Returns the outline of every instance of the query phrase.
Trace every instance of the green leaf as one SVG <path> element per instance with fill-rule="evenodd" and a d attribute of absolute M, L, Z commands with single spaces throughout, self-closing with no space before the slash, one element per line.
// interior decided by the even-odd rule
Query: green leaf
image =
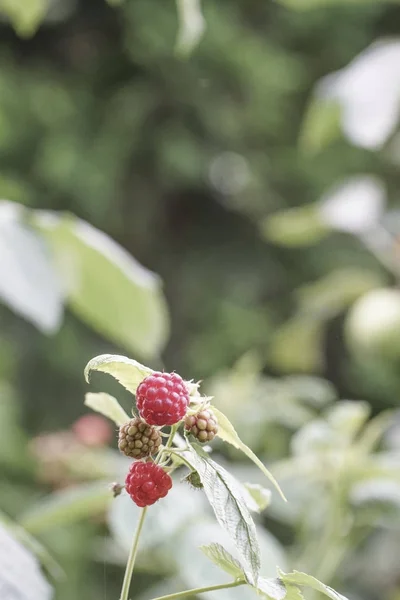
<path fill-rule="evenodd" d="M 56 492 L 46 497 L 32 507 L 18 519 L 19 523 L 29 532 L 35 534 L 59 526 L 67 526 L 76 521 L 101 513 L 105 510 L 112 499 L 112 495 L 109 489 L 108 482 L 84 484 Z"/>
<path fill-rule="evenodd" d="M 65 283 L 69 305 L 74 312 L 97 331 L 112 341 L 145 357 L 157 356 L 165 344 L 168 333 L 168 315 L 159 277 L 142 266 L 123 248 L 105 234 L 85 222 L 70 215 L 60 215 L 44 211 L 34 213 L 34 222 L 46 236 L 53 250 L 57 265 Z"/>
<path fill-rule="evenodd" d="M 254 581 L 257 580 L 260 567 L 260 550 L 254 522 L 242 496 L 240 485 L 233 476 L 207 456 L 200 447 L 189 445 L 189 459 L 193 467 L 198 473 L 203 484 L 205 493 L 213 509 L 218 522 L 229 534 L 239 553 L 250 568 Z"/>
<path fill-rule="evenodd" d="M 218 420 L 219 427 L 218 436 L 224 441 L 232 445 L 239 450 L 240 450 L 257 465 L 264 474 L 275 487 L 284 501 L 287 501 L 279 485 L 273 476 L 261 461 L 248 446 L 242 442 L 233 426 L 224 414 L 213 406 L 213 410 Z"/>
<path fill-rule="evenodd" d="M 336 269 L 325 276 L 310 284 L 303 286 L 297 290 L 296 294 L 301 311 L 305 314 L 309 314 L 322 319 L 327 320 L 332 318 L 339 314 L 370 290 L 380 287 L 383 283 L 382 277 L 375 272 L 368 269 L 349 267 L 348 268 Z"/>
<path fill-rule="evenodd" d="M 213 543 L 209 545 L 204 545 L 200 547 L 203 553 L 215 564 L 230 575 L 235 579 L 245 579 L 247 578 L 244 570 L 241 564 L 220 544 L 216 543 Z"/>
<path fill-rule="evenodd" d="M 48 0 L 0 0 L 0 11 L 4 12 L 10 19 L 17 33 L 21 36 L 30 36 L 34 34 L 40 23 L 45 16 L 48 8 L 49 2 Z"/>
<path fill-rule="evenodd" d="M 320 318 L 316 318 L 312 315 L 298 312 L 275 331 L 272 337 L 269 359 L 273 366 L 283 372 L 313 372 L 321 370 L 323 363 L 322 343 L 324 331 L 324 322 Z"/>
<path fill-rule="evenodd" d="M 311 101 L 306 112 L 302 125 L 299 141 L 300 148 L 305 152 L 309 154 L 315 154 L 321 151 L 334 140 L 340 136 L 341 130 L 341 107 L 338 100 L 326 99 L 315 96 Z"/>
<path fill-rule="evenodd" d="M 106 393 L 86 393 L 84 404 L 93 410 L 100 413 L 115 422 L 119 426 L 120 426 L 128 422 L 130 418 L 114 397 Z"/>
<path fill-rule="evenodd" d="M 176 0 L 179 22 L 179 29 L 176 44 L 176 52 L 181 56 L 186 56 L 191 53 L 203 35 L 205 28 L 205 21 L 201 9 L 200 0 Z"/>
<path fill-rule="evenodd" d="M 261 224 L 261 231 L 265 238 L 273 243 L 288 247 L 293 247 L 310 246 L 319 242 L 328 234 L 329 230 L 322 221 L 318 212 L 317 206 L 313 204 L 298 207 L 275 213 L 267 217 Z"/>
<path fill-rule="evenodd" d="M 0 299 L 14 311 L 28 320 L 44 333 L 48 334 L 53 333 L 59 328 L 63 314 L 63 303 L 64 299 L 58 276 L 43 240 L 23 222 L 24 212 L 21 206 L 11 202 L 1 201 L 0 206 Z"/>
<path fill-rule="evenodd" d="M 258 484 L 245 483 L 244 486 L 251 496 L 255 502 L 258 508 L 257 512 L 261 512 L 266 509 L 269 505 L 271 501 L 271 494 L 270 490 L 264 488 Z"/>
<path fill-rule="evenodd" d="M 90 375 L 91 371 L 99 371 L 110 374 L 130 392 L 134 395 L 138 386 L 142 380 L 153 373 L 153 370 L 132 359 L 122 356 L 116 355 L 104 354 L 93 358 L 89 362 L 86 366 L 84 373 L 86 381 L 89 383 Z"/>
<path fill-rule="evenodd" d="M 293 572 L 286 574 L 282 572 L 279 572 L 279 576 L 285 584 L 303 586 L 309 587 L 323 594 L 328 597 L 332 600 L 349 600 L 342 595 L 341 595 L 331 588 L 327 586 L 315 578 L 302 572 L 294 571 Z"/>

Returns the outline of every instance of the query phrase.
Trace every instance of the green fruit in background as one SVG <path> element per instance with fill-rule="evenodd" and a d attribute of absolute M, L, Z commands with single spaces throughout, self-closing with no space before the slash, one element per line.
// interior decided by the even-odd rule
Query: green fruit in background
<path fill-rule="evenodd" d="M 355 354 L 372 355 L 387 360 L 395 360 L 400 358 L 400 291 L 395 289 L 386 289 L 382 288 L 367 293 L 354 303 L 347 316 L 345 324 L 345 339 L 350 350 Z"/>

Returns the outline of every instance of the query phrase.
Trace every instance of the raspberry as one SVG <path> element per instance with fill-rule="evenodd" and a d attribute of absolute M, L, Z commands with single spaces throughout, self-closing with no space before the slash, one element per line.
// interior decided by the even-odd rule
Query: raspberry
<path fill-rule="evenodd" d="M 172 425 L 178 422 L 185 416 L 189 402 L 189 394 L 184 382 L 180 376 L 175 373 L 166 373 L 156 372 L 143 380 L 137 389 L 136 394 L 137 407 L 140 415 L 148 424 L 157 426 Z"/>
<path fill-rule="evenodd" d="M 127 456 L 138 459 L 146 457 L 156 453 L 161 445 L 161 435 L 155 428 L 150 426 L 140 418 L 136 417 L 120 427 L 118 445 L 119 450 Z"/>
<path fill-rule="evenodd" d="M 143 507 L 151 505 L 161 498 L 165 497 L 172 486 L 172 479 L 161 467 L 151 462 L 146 463 L 140 462 L 134 462 L 131 466 L 125 481 L 126 490 L 132 499 L 139 507 Z"/>
<path fill-rule="evenodd" d="M 211 410 L 207 409 L 195 415 L 187 416 L 185 420 L 185 429 L 191 433 L 196 439 L 202 443 L 209 442 L 213 440 L 218 431 L 218 423 L 217 419 Z"/>

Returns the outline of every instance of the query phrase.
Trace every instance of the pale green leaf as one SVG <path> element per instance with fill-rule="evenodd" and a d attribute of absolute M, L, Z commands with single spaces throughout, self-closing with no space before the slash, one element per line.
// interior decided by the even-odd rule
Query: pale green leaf
<path fill-rule="evenodd" d="M 317 95 L 311 101 L 306 112 L 302 125 L 299 141 L 300 148 L 307 153 L 312 154 L 316 154 L 322 150 L 340 135 L 341 131 L 341 109 L 340 105 L 336 100 L 319 98 Z"/>
<path fill-rule="evenodd" d="M 271 491 L 262 487 L 261 485 L 257 484 L 245 483 L 244 486 L 251 496 L 256 504 L 258 508 L 257 512 L 261 512 L 265 510 L 269 505 L 271 501 Z"/>
<path fill-rule="evenodd" d="M 286 593 L 285 600 L 304 600 L 304 596 L 300 590 L 297 586 L 287 585 L 286 586 Z"/>
<path fill-rule="evenodd" d="M 256 588 L 259 595 L 270 600 L 287 600 L 287 591 L 285 586 L 281 580 L 275 579 L 259 578 Z"/>
<path fill-rule="evenodd" d="M 229 443 L 242 452 L 255 463 L 269 480 L 275 487 L 283 499 L 287 501 L 279 485 L 273 476 L 261 461 L 248 446 L 242 442 L 233 426 L 224 414 L 213 406 L 213 410 L 218 420 L 219 427 L 218 436 L 223 440 Z"/>
<path fill-rule="evenodd" d="M 246 564 L 250 568 L 254 581 L 257 580 L 260 567 L 260 550 L 255 525 L 242 495 L 241 488 L 235 478 L 205 454 L 200 447 L 190 445 L 189 460 L 192 465 L 199 475 L 206 495 L 214 512 L 218 522 L 228 533 Z"/>
<path fill-rule="evenodd" d="M 112 494 L 109 488 L 109 482 L 95 482 L 97 483 L 84 484 L 55 492 L 44 498 L 37 503 L 31 506 L 27 512 L 21 515 L 18 520 L 21 525 L 30 533 L 36 534 L 55 527 L 64 526 L 66 527 L 73 522 L 96 515 L 100 514 L 105 510 L 112 499 Z"/>
<path fill-rule="evenodd" d="M 360 268 L 348 267 L 349 268 L 336 269 L 325 276 L 310 284 L 303 286 L 297 290 L 296 294 L 301 311 L 305 314 L 311 314 L 325 320 L 331 319 L 342 312 L 360 297 L 369 291 L 382 285 L 383 281 L 382 277 L 375 272 L 364 268 Z"/>
<path fill-rule="evenodd" d="M 203 35 L 205 28 L 205 22 L 201 8 L 200 0 L 176 0 L 179 22 L 179 26 L 178 35 L 176 43 L 176 52 L 182 56 L 186 56 L 191 53 Z"/>
<path fill-rule="evenodd" d="M 5 201 L 0 201 L 0 300 L 6 304 L 14 311 L 28 320 L 44 333 L 54 333 L 60 326 L 63 314 L 63 304 L 64 298 L 59 279 L 46 246 L 35 230 L 30 229 L 24 222 L 24 212 L 20 205 Z"/>
<path fill-rule="evenodd" d="M 324 321 L 320 318 L 316 318 L 312 315 L 298 312 L 275 331 L 272 337 L 269 355 L 269 360 L 275 368 L 286 373 L 299 372 L 315 372 L 321 370 L 323 366 L 323 360 L 322 343 L 324 331 Z"/>
<path fill-rule="evenodd" d="M 134 395 L 138 386 L 142 380 L 153 373 L 153 370 L 132 359 L 130 359 L 124 356 L 105 354 L 92 358 L 86 366 L 84 372 L 86 380 L 89 384 L 89 380 L 91 371 L 99 371 L 110 374 L 130 392 Z"/>
<path fill-rule="evenodd" d="M 314 245 L 324 238 L 328 234 L 329 230 L 320 218 L 316 205 L 311 204 L 274 213 L 266 218 L 261 224 L 261 231 L 265 238 L 273 243 L 289 247 L 297 247 Z"/>
<path fill-rule="evenodd" d="M 293 572 L 286 574 L 282 572 L 279 572 L 279 576 L 285 584 L 289 584 L 301 586 L 309 587 L 323 594 L 328 597 L 332 600 L 348 600 L 348 599 L 334 590 L 330 587 L 324 584 L 317 579 L 311 576 L 301 572 L 293 571 Z"/>
<path fill-rule="evenodd" d="M 9 18 L 17 33 L 22 36 L 31 36 L 36 30 L 45 16 L 49 5 L 49 0 L 0 0 L 0 12 L 4 12 Z"/>
<path fill-rule="evenodd" d="M 100 413 L 115 422 L 119 426 L 123 425 L 128 422 L 130 418 L 114 397 L 106 393 L 87 393 L 85 396 L 85 400 L 84 404 L 93 410 Z"/>
<path fill-rule="evenodd" d="M 215 543 L 208 545 L 204 545 L 200 547 L 203 553 L 215 564 L 230 575 L 235 579 L 246 579 L 245 571 L 239 561 L 232 556 L 221 544 Z"/>
<path fill-rule="evenodd" d="M 167 308 L 159 277 L 142 266 L 123 248 L 105 234 L 87 223 L 72 216 L 41 211 L 35 213 L 33 217 L 34 223 L 46 237 L 52 249 L 58 269 L 62 277 L 70 307 L 79 317 L 107 338 L 131 351 L 146 357 L 158 356 L 166 341 L 169 329 Z"/>

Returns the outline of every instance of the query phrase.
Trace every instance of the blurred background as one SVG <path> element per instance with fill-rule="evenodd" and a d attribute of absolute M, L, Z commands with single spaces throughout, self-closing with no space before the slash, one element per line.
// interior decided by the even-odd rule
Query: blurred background
<path fill-rule="evenodd" d="M 265 576 L 275 576 L 276 568 L 305 570 L 354 600 L 400 600 L 400 289 L 400 118 L 400 2 L 380 0 L 127 0 L 108 4 L 101 0 L 1 0 L 0 5 L 0 257 L 0 503 L 2 528 L 38 558 L 58 600 L 118 599 L 124 567 L 138 513 L 128 497 L 113 499 L 107 483 L 122 480 L 128 464 L 116 451 L 115 426 L 84 408 L 84 367 L 91 357 L 104 353 L 125 354 L 157 369 L 177 370 L 185 379 L 203 380 L 203 386 L 279 480 L 290 502 L 285 506 L 274 492 L 271 506 L 257 518 Z M 226 541 L 201 495 L 179 480 L 167 499 L 153 508 L 145 529 L 132 600 L 144 600 L 189 587 L 218 583 L 221 576 L 195 547 L 208 541 Z M 240 455 L 215 443 L 215 454 L 241 481 L 262 484 L 259 473 Z M 113 393 L 129 411 L 133 399 L 112 380 L 99 374 L 89 389 Z M 48 587 L 18 591 L 14 580 L 6 590 L 6 600 L 48 600 Z M 252 600 L 256 593 L 239 589 L 207 596 L 212 600 Z M 5 551 L 0 559 L 0 583 L 6 584 Z"/>

